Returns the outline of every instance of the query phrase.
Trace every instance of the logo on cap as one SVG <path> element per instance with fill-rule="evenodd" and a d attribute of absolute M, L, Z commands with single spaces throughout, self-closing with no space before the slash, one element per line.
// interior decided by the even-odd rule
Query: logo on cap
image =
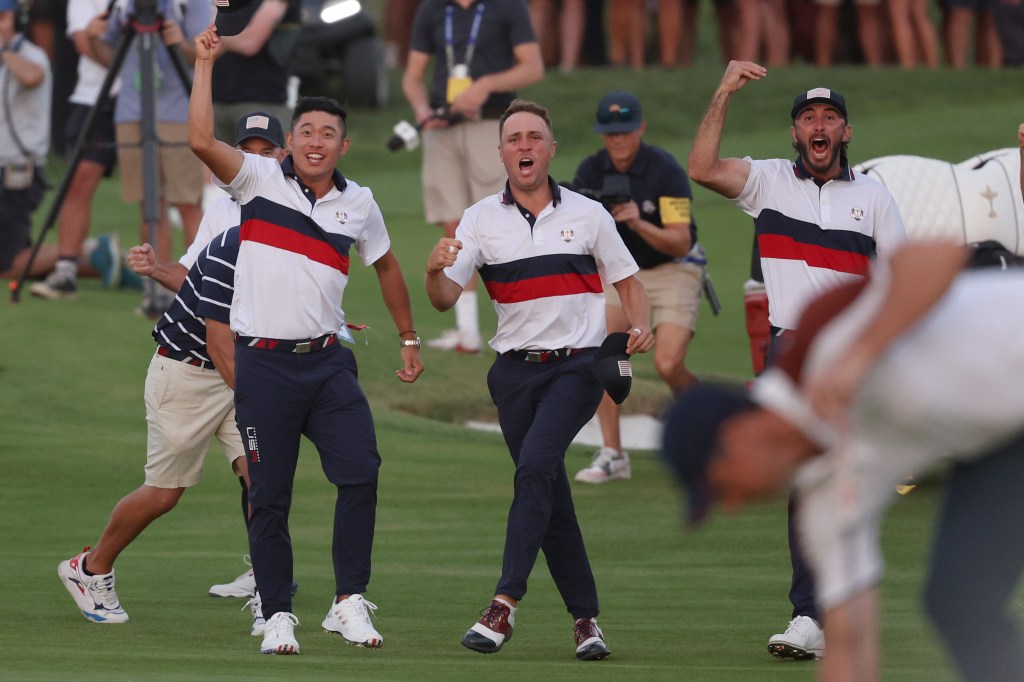
<path fill-rule="evenodd" d="M 818 87 L 807 91 L 806 96 L 808 100 L 816 98 L 821 98 L 830 99 L 832 95 L 831 91 L 826 88 L 822 88 Z"/>
<path fill-rule="evenodd" d="M 260 128 L 261 129 L 269 129 L 270 122 L 268 116 L 258 115 L 251 115 L 246 120 L 246 129 Z"/>

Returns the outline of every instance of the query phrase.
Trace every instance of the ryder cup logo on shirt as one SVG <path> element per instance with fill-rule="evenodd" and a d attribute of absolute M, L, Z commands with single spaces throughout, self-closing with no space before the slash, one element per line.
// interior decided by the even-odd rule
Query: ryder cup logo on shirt
<path fill-rule="evenodd" d="M 336 212 L 336 219 L 339 223 L 343 224 L 347 223 L 348 219 L 347 213 L 340 210 Z"/>
<path fill-rule="evenodd" d="M 566 228 L 561 230 L 560 234 L 560 238 L 565 242 L 570 242 L 574 239 L 575 235 L 574 231 L 570 228 Z"/>
<path fill-rule="evenodd" d="M 864 213 L 863 209 L 855 207 L 851 211 L 851 215 L 855 221 L 861 221 L 864 217 Z"/>
<path fill-rule="evenodd" d="M 655 212 L 656 208 L 653 202 L 649 198 L 642 203 L 641 209 L 643 213 L 647 214 L 651 214 Z"/>

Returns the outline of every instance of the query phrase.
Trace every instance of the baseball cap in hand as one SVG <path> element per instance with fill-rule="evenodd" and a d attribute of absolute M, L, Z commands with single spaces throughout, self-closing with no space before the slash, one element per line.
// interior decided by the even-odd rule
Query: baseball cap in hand
<path fill-rule="evenodd" d="M 263 139 L 278 147 L 284 148 L 284 137 L 280 121 L 275 117 L 264 112 L 254 112 L 239 119 L 236 125 L 236 138 L 233 146 L 239 146 L 244 140 L 255 137 Z"/>
<path fill-rule="evenodd" d="M 848 120 L 848 116 L 844 97 L 839 93 L 828 88 L 818 87 L 798 94 L 794 100 L 791 112 L 791 119 L 795 119 L 802 110 L 808 106 L 817 103 L 822 103 L 829 104 L 835 108 L 840 112 L 844 119 Z"/>
<path fill-rule="evenodd" d="M 603 96 L 599 102 L 596 114 L 595 132 L 599 134 L 624 133 L 632 132 L 640 128 L 643 122 L 643 115 L 639 100 L 636 96 L 628 92 L 620 91 L 613 91 Z"/>
<path fill-rule="evenodd" d="M 249 6 L 255 0 L 214 0 L 214 4 L 219 14 L 220 13 L 233 13 L 241 10 Z"/>
<path fill-rule="evenodd" d="M 625 332 L 616 332 L 608 335 L 596 353 L 592 369 L 599 382 L 616 404 L 621 404 L 629 394 L 631 388 L 632 370 L 626 348 L 629 338 L 629 334 Z"/>
<path fill-rule="evenodd" d="M 711 509 L 712 493 L 707 477 L 707 468 L 716 450 L 719 427 L 724 421 L 733 416 L 754 407 L 754 403 L 749 399 L 744 391 L 735 387 L 708 382 L 682 393 L 665 414 L 664 423 L 662 455 L 688 494 L 688 519 L 691 526 L 699 524 Z"/>

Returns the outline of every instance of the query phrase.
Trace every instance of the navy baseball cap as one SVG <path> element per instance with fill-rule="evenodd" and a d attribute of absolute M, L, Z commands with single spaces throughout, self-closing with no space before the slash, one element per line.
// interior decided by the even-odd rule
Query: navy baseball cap
<path fill-rule="evenodd" d="M 699 524 L 706 516 L 712 504 L 712 493 L 707 477 L 707 468 L 716 451 L 718 432 L 722 423 L 732 416 L 753 408 L 754 404 L 743 390 L 733 386 L 708 382 L 682 393 L 665 414 L 664 421 L 662 455 L 688 494 L 688 520 L 691 526 Z"/>
<path fill-rule="evenodd" d="M 640 103 L 637 97 L 629 92 L 619 91 L 613 91 L 603 96 L 599 102 L 596 114 L 595 132 L 602 134 L 632 132 L 640 128 L 644 120 Z"/>
<path fill-rule="evenodd" d="M 265 140 L 278 147 L 284 148 L 285 144 L 281 123 L 277 118 L 264 112 L 254 112 L 239 119 L 236 125 L 236 138 L 233 146 L 239 146 L 244 140 L 255 137 Z"/>
<path fill-rule="evenodd" d="M 626 349 L 629 338 L 629 334 L 625 332 L 616 332 L 608 335 L 596 353 L 592 369 L 599 382 L 616 404 L 621 404 L 628 395 L 631 389 L 632 371 L 630 361 Z"/>
<path fill-rule="evenodd" d="M 20 3 L 16 0 L 0 0 L 0 11 L 4 12 L 9 11 L 13 11 L 18 12 L 21 8 Z"/>
<path fill-rule="evenodd" d="M 794 100 L 791 112 L 791 119 L 795 120 L 799 113 L 807 106 L 817 103 L 825 103 L 831 105 L 840 112 L 844 119 L 848 120 L 848 115 L 844 97 L 839 93 L 828 88 L 818 87 L 798 94 Z"/>

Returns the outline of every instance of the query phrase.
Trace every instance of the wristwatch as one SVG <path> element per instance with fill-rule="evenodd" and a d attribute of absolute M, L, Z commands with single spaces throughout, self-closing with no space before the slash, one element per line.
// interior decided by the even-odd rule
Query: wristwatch
<path fill-rule="evenodd" d="M 421 340 L 419 336 L 418 336 L 413 339 L 404 339 L 400 341 L 400 346 L 403 348 L 408 347 L 412 347 L 421 348 Z"/>

